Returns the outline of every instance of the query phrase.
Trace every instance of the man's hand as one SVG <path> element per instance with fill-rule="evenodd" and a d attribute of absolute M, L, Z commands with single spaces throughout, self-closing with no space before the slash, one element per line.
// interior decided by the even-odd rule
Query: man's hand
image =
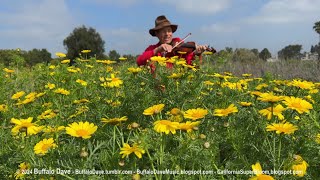
<path fill-rule="evenodd" d="M 161 44 L 159 47 L 155 48 L 154 53 L 154 54 L 164 52 L 171 52 L 172 50 L 172 46 L 168 44 Z"/>
<path fill-rule="evenodd" d="M 196 49 L 195 54 L 200 54 L 205 51 L 208 47 L 207 45 L 196 45 Z"/>

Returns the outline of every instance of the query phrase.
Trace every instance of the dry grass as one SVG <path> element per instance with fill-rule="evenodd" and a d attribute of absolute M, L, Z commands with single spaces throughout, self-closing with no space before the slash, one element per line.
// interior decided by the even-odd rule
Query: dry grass
<path fill-rule="evenodd" d="M 273 78 L 284 79 L 292 79 L 297 78 L 316 82 L 320 82 L 320 71 L 317 67 L 317 61 L 308 61 L 292 60 L 288 60 L 290 61 L 268 62 L 260 61 L 252 63 L 237 62 L 231 61 L 226 63 L 219 66 L 217 70 L 220 72 L 230 72 L 238 76 L 245 73 L 249 73 L 256 77 L 261 77 L 272 76 Z"/>

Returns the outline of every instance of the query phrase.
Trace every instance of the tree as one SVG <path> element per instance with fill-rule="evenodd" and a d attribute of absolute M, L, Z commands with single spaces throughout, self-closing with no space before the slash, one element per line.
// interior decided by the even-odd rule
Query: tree
<path fill-rule="evenodd" d="M 248 49 L 242 48 L 238 49 L 236 49 L 233 54 L 232 60 L 235 61 L 244 62 L 248 63 L 246 62 L 255 62 L 260 59 L 259 58 L 254 52 Z"/>
<path fill-rule="evenodd" d="M 225 50 L 229 53 L 233 53 L 233 48 L 231 47 L 225 47 Z"/>
<path fill-rule="evenodd" d="M 300 52 L 302 49 L 302 45 L 289 45 L 287 46 L 278 52 L 278 57 L 281 59 L 287 60 L 290 59 L 300 59 L 301 57 L 301 52 Z"/>
<path fill-rule="evenodd" d="M 314 25 L 313 28 L 319 35 L 319 39 L 318 48 L 316 50 L 317 54 L 318 52 L 318 57 L 317 68 L 320 69 L 320 47 L 319 49 L 320 43 L 320 21 L 314 23 L 316 24 Z"/>
<path fill-rule="evenodd" d="M 108 55 L 109 59 L 114 61 L 118 61 L 120 57 L 120 54 L 115 50 L 111 50 Z"/>
<path fill-rule="evenodd" d="M 23 56 L 25 60 L 28 65 L 32 66 L 38 63 L 48 63 L 52 60 L 51 55 L 52 54 L 45 49 L 33 49 L 21 55 Z"/>
<path fill-rule="evenodd" d="M 0 52 L 0 63 L 6 66 L 21 66 L 25 65 L 25 60 L 23 56 L 20 54 L 23 54 L 19 51 L 15 50 L 1 49 Z"/>
<path fill-rule="evenodd" d="M 265 61 L 269 58 L 271 58 L 271 54 L 267 48 L 264 48 L 259 54 L 259 58 Z"/>
<path fill-rule="evenodd" d="M 314 25 L 313 28 L 316 32 L 317 33 L 319 34 L 319 46 L 320 44 L 320 21 L 314 23 L 316 24 Z"/>
<path fill-rule="evenodd" d="M 86 55 L 89 57 L 97 56 L 95 57 L 98 58 L 104 57 L 103 53 L 105 52 L 104 47 L 105 43 L 102 39 L 100 35 L 96 30 L 92 28 L 88 28 L 83 25 L 83 26 L 75 28 L 71 34 L 66 38 L 64 39 L 63 44 L 65 47 L 67 51 L 67 56 L 72 60 L 73 60 L 78 57 L 80 57 L 79 54 L 82 50 L 90 50 L 92 51 Z"/>
<path fill-rule="evenodd" d="M 255 48 L 250 50 L 257 56 L 259 56 L 259 50 Z"/>

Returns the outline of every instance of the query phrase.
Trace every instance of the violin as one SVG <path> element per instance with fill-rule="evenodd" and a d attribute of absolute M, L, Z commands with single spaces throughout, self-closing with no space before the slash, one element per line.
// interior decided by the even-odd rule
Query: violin
<path fill-rule="evenodd" d="M 195 53 L 196 49 L 196 43 L 194 42 L 188 42 L 184 43 L 184 39 L 185 41 L 191 34 L 190 32 L 187 36 L 180 41 L 179 42 L 175 41 L 171 42 L 171 45 L 175 44 L 174 45 L 171 52 L 167 52 L 165 55 L 165 57 L 169 57 L 176 56 L 182 53 Z M 212 54 L 216 53 L 216 50 L 213 48 L 209 46 L 204 50 L 207 51 L 214 53 Z"/>

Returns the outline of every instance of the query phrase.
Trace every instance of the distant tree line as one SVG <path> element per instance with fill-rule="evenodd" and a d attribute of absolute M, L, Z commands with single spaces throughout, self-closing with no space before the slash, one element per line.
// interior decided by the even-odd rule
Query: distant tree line
<path fill-rule="evenodd" d="M 91 27 L 87 28 L 88 27 L 84 26 L 77 27 L 63 40 L 63 44 L 67 52 L 67 59 L 74 60 L 78 58 L 83 58 L 80 52 L 83 50 L 91 50 L 91 52 L 87 54 L 86 53 L 87 57 L 94 57 L 98 59 L 104 59 L 119 60 L 120 54 L 115 50 L 110 50 L 108 54 L 105 54 L 105 42 L 100 35 L 95 29 Z M 33 49 L 29 51 L 25 51 L 17 49 L 15 50 L 10 50 L 4 49 L 0 51 L 0 63 L 6 66 L 24 66 L 32 66 L 38 63 L 49 63 L 53 60 L 50 53 L 45 49 Z M 234 50 L 230 47 L 226 47 L 225 49 L 218 52 L 216 56 L 220 56 L 220 60 L 224 61 L 223 58 L 230 59 L 234 61 L 249 62 L 255 61 L 259 59 L 265 61 L 270 58 L 271 58 L 271 54 L 267 48 L 265 48 L 260 51 L 260 53 L 258 49 L 251 49 L 239 48 Z M 283 60 L 294 59 L 300 59 L 302 55 L 301 51 L 302 49 L 302 45 L 294 44 L 296 45 L 289 45 L 278 51 L 278 58 Z M 311 46 L 310 52 L 320 54 L 320 21 L 317 21 L 313 27 L 313 28 L 319 35 L 319 42 L 317 45 Z M 131 61 L 135 61 L 137 56 L 128 54 L 122 56 Z M 320 62 L 318 65 L 320 66 Z"/>

